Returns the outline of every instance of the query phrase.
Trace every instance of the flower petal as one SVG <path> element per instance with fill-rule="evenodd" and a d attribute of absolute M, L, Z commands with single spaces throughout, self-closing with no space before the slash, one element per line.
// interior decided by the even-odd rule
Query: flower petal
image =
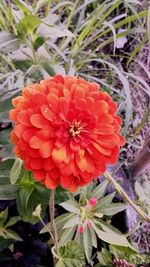
<path fill-rule="evenodd" d="M 73 181 L 73 176 L 71 175 L 69 176 L 61 176 L 60 178 L 61 184 L 63 188 L 67 188 L 70 187 Z"/>
<path fill-rule="evenodd" d="M 32 116 L 31 114 L 30 121 L 32 124 L 34 126 L 41 129 L 43 128 L 43 125 L 49 125 L 49 123 L 42 115 L 38 114 L 33 114 Z"/>
<path fill-rule="evenodd" d="M 45 178 L 46 174 L 46 172 L 45 171 L 41 169 L 42 170 L 34 170 L 33 173 L 34 178 L 39 181 Z"/>
<path fill-rule="evenodd" d="M 76 154 L 76 162 L 80 170 L 83 172 L 87 169 L 87 161 L 85 157 L 83 156 L 79 156 L 81 155 Z"/>
<path fill-rule="evenodd" d="M 100 152 L 103 154 L 109 156 L 107 155 L 111 155 L 111 149 L 108 149 L 103 147 L 99 144 L 95 142 L 92 143 L 95 148 Z"/>
<path fill-rule="evenodd" d="M 30 140 L 29 139 L 29 144 L 31 148 L 40 149 L 43 144 L 43 140 L 39 138 L 36 136 L 32 136 Z"/>
<path fill-rule="evenodd" d="M 17 120 L 22 124 L 26 126 L 31 126 L 30 119 L 29 121 L 29 116 L 26 111 L 20 111 L 17 115 Z"/>
<path fill-rule="evenodd" d="M 37 159 L 33 158 L 32 160 L 31 158 L 30 164 L 31 168 L 36 170 L 41 169 L 42 169 L 43 165 L 43 160 L 38 158 Z"/>
<path fill-rule="evenodd" d="M 40 148 L 40 153 L 42 158 L 49 158 L 51 155 L 53 148 L 53 144 L 49 141 L 44 143 L 43 141 L 43 144 Z"/>
<path fill-rule="evenodd" d="M 59 180 L 50 178 L 50 176 L 48 172 L 45 179 L 45 184 L 48 189 L 54 189 L 58 186 Z"/>
<path fill-rule="evenodd" d="M 97 133 L 103 135 L 109 135 L 114 134 L 114 127 L 112 125 L 104 124 L 100 123 L 98 126 L 98 128 Z"/>

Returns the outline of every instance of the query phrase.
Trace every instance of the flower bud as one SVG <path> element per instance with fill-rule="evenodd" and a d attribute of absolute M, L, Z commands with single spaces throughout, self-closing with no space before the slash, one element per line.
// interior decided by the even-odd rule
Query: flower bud
<path fill-rule="evenodd" d="M 97 199 L 95 198 L 91 198 L 89 201 L 91 207 L 93 208 L 96 204 L 97 203 Z"/>
<path fill-rule="evenodd" d="M 90 221 L 88 221 L 87 224 L 88 228 L 92 228 L 92 225 Z"/>
<path fill-rule="evenodd" d="M 84 227 L 82 225 L 78 225 L 77 230 L 78 233 L 82 234 L 84 231 Z"/>

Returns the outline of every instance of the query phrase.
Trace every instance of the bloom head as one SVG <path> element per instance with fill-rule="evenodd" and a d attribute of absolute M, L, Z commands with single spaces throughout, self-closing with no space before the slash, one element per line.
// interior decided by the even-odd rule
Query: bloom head
<path fill-rule="evenodd" d="M 16 155 L 24 161 L 25 169 L 32 171 L 35 179 L 46 185 L 46 188 L 55 189 L 60 183 L 63 187 L 75 192 L 79 186 L 83 186 L 89 183 L 101 174 L 105 172 L 106 164 L 113 164 L 117 161 L 120 147 L 124 144 L 125 140 L 119 133 L 121 126 L 121 118 L 116 115 L 117 105 L 112 101 L 110 96 L 105 92 L 100 91 L 97 83 L 88 82 L 81 78 L 73 77 L 64 77 L 57 75 L 52 78 L 42 81 L 38 84 L 33 84 L 26 87 L 22 90 L 22 95 L 15 98 L 12 101 L 14 108 L 10 112 L 10 117 L 15 123 L 13 131 L 11 133 L 11 139 L 15 146 L 14 151 Z"/>

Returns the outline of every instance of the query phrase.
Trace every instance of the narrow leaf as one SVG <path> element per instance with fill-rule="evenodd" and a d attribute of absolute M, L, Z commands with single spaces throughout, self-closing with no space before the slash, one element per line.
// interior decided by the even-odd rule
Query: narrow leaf
<path fill-rule="evenodd" d="M 19 177 L 21 171 L 22 161 L 21 159 L 17 158 L 16 159 L 14 163 L 10 172 L 10 181 L 13 186 L 17 181 Z"/>
<path fill-rule="evenodd" d="M 97 200 L 101 198 L 105 193 L 107 189 L 109 182 L 106 180 L 105 180 L 101 183 L 100 183 L 92 193 L 92 197 L 97 199 Z"/>
<path fill-rule="evenodd" d="M 75 200 L 68 200 L 64 202 L 60 204 L 58 204 L 68 211 L 74 213 L 79 214 L 80 213 L 80 209 L 78 208 L 80 208 L 78 204 Z"/>
<path fill-rule="evenodd" d="M 67 221 L 63 227 L 63 229 L 69 228 L 77 225 L 80 223 L 80 217 L 77 215 L 72 215 L 72 217 Z"/>
<path fill-rule="evenodd" d="M 90 231 L 88 227 L 85 227 L 83 235 L 83 241 L 85 253 L 88 263 L 90 263 L 92 252 L 92 242 L 91 235 Z"/>
<path fill-rule="evenodd" d="M 59 241 L 59 246 L 61 246 L 65 244 L 69 241 L 72 240 L 73 237 L 76 229 L 75 225 L 74 227 L 68 228 L 70 229 L 65 229 L 62 235 L 61 236 L 60 240 Z"/>

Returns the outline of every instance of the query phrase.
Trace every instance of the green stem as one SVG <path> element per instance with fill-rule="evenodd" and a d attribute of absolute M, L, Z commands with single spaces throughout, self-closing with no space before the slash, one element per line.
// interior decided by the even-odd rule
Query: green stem
<path fill-rule="evenodd" d="M 138 206 L 129 198 L 127 194 L 123 189 L 115 180 L 108 172 L 107 173 L 106 171 L 104 175 L 107 180 L 113 184 L 116 190 L 123 198 L 131 207 L 132 205 L 132 208 L 136 211 L 140 218 L 148 222 L 149 224 L 150 222 L 150 218 L 146 213 L 142 211 L 142 209 Z"/>
<path fill-rule="evenodd" d="M 52 249 L 53 258 L 54 262 L 54 267 L 56 263 L 58 258 L 57 254 L 58 250 L 58 239 L 57 230 L 54 217 L 55 217 L 55 190 L 51 190 L 49 205 L 49 209 L 51 224 L 51 228 L 52 238 L 54 246 Z"/>

